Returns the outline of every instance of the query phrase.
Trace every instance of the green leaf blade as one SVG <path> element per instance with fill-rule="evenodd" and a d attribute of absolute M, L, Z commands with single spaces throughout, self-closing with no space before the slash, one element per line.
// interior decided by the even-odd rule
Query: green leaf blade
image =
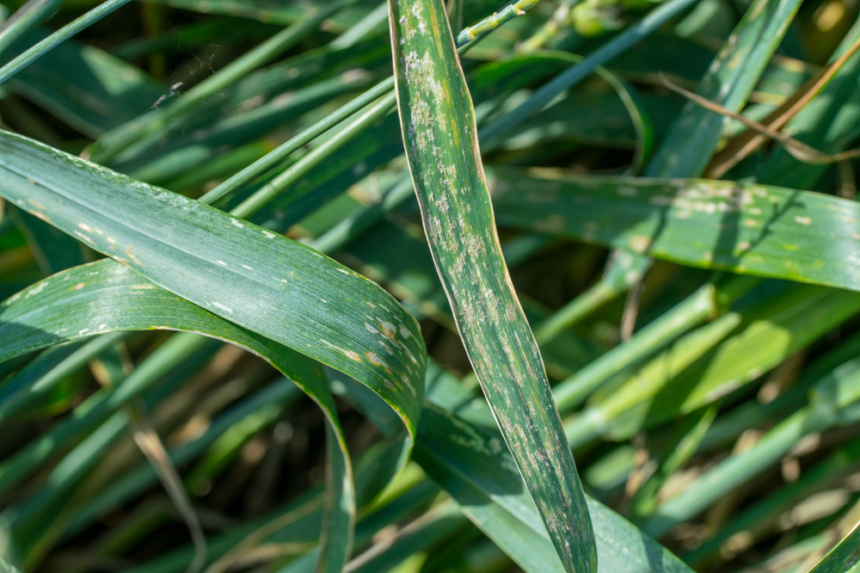
<path fill-rule="evenodd" d="M 700 83 L 697 94 L 737 112 L 745 103 L 801 4 L 800 0 L 756 0 L 746 11 L 742 19 L 712 63 L 707 73 Z M 703 108 L 689 100 L 673 125 L 645 172 L 646 176 L 677 177 L 700 176 L 707 165 L 727 122 L 727 118 Z M 689 145 L 694 140 L 697 145 Z"/>
<path fill-rule="evenodd" d="M 547 554 L 549 541 L 534 506 L 525 491 L 508 452 L 501 448 L 493 432 L 475 426 L 442 409 L 427 405 L 422 417 L 416 459 L 430 476 L 456 499 L 468 517 L 512 557 L 526 572 L 537 573 L 564 571 L 556 556 Z M 586 500 L 593 519 L 599 561 L 597 572 L 602 573 L 693 573 L 691 569 L 670 552 L 613 511 L 592 498 Z"/>
<path fill-rule="evenodd" d="M 539 178 L 510 171 L 499 171 L 494 191 L 494 204 L 500 225 L 568 236 L 605 246 L 623 248 L 681 264 L 842 288 L 860 291 L 860 264 L 855 255 L 860 245 L 860 211 L 857 202 L 813 192 L 725 181 L 682 179 L 669 180 L 587 176 L 581 177 Z"/>
<path fill-rule="evenodd" d="M 0 195 L 129 267 L 160 286 L 228 320 L 278 342 L 357 378 L 377 392 L 398 412 L 413 434 L 420 408 L 425 357 L 423 342 L 416 322 L 385 290 L 310 248 L 186 198 L 153 187 L 15 135 L 5 132 L 0 140 Z M 129 208 L 137 214 L 129 219 Z"/>
<path fill-rule="evenodd" d="M 0 350 L 0 361 L 63 340 L 77 340 L 98 333 L 155 329 L 166 329 L 197 333 L 227 341 L 258 355 L 291 379 L 322 409 L 327 423 L 327 488 L 322 542 L 326 549 L 321 554 L 319 571 L 340 571 L 349 554 L 355 517 L 355 495 L 350 458 L 334 401 L 321 368 L 301 354 L 223 319 L 147 281 L 130 269 L 109 260 L 103 260 L 53 275 L 0 305 L 0 330 L 4 344 Z M 32 472 L 55 443 L 44 438 L 0 464 L 0 483 L 6 487 Z M 127 403 L 144 388 L 131 377 L 121 384 L 101 403 L 77 419 L 80 424 L 86 416 L 95 423 Z M 67 426 L 62 424 L 54 430 L 62 432 Z"/>
<path fill-rule="evenodd" d="M 597 567 L 594 537 L 582 488 L 553 402 L 541 357 L 508 275 L 496 232 L 492 209 L 477 142 L 474 113 L 443 7 L 435 0 L 397 1 L 389 2 L 399 112 L 408 159 L 430 248 L 466 349 L 505 438 L 514 455 L 566 571 L 593 572 Z"/>
<path fill-rule="evenodd" d="M 860 527 L 855 526 L 849 534 L 840 541 L 838 545 L 829 552 L 809 573 L 857 573 L 860 569 Z M 854 514 L 856 517 L 856 509 Z"/>

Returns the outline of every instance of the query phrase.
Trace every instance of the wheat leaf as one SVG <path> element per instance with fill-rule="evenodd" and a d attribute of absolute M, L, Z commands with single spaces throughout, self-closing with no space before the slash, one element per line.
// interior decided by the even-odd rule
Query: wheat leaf
<path fill-rule="evenodd" d="M 408 160 L 430 248 L 467 352 L 504 436 L 523 475 L 566 570 L 582 572 L 597 570 L 594 537 L 581 485 L 561 427 L 538 348 L 511 283 L 498 240 L 477 141 L 474 112 L 443 6 L 436 0 L 390 0 L 389 9 L 399 114 Z"/>
<path fill-rule="evenodd" d="M 554 573 L 563 571 L 561 564 L 551 552 L 549 540 L 532 503 L 523 490 L 523 485 L 508 453 L 498 446 L 499 440 L 491 431 L 473 425 L 451 413 L 427 404 L 421 422 L 419 443 L 415 457 L 429 475 L 456 499 L 467 516 L 529 573 Z M 613 511 L 592 498 L 586 500 L 593 516 L 599 562 L 597 572 L 602 573 L 694 573 L 681 560 Z"/>
<path fill-rule="evenodd" d="M 559 234 L 606 246 L 625 248 L 657 258 L 688 265 L 856 290 L 860 290 L 860 263 L 854 255 L 860 245 L 860 207 L 857 202 L 813 192 L 761 185 L 693 179 L 645 179 L 589 176 L 539 177 L 512 171 L 498 171 L 494 188 L 494 205 L 500 225 L 552 234 Z"/>
<path fill-rule="evenodd" d="M 321 368 L 297 352 L 229 322 L 147 281 L 128 268 L 115 264 L 93 263 L 59 273 L 40 282 L 0 305 L 0 330 L 3 334 L 4 345 L 0 351 L 0 361 L 28 351 L 56 343 L 58 339 L 73 340 L 90 336 L 92 332 L 107 332 L 154 329 L 165 329 L 195 332 L 236 344 L 262 357 L 291 379 L 321 407 L 328 424 L 328 482 L 323 539 L 333 540 L 322 554 L 318 571 L 340 571 L 349 553 L 355 514 L 355 497 L 350 460 L 336 408 Z M 133 384 L 121 383 L 109 397 L 84 415 L 96 422 L 101 414 L 108 415 L 134 398 Z M 0 476 L 22 475 L 18 468 L 31 464 L 26 454 L 35 448 L 26 448 L 0 465 Z M 47 444 L 36 441 L 36 450 L 44 450 Z"/>
<path fill-rule="evenodd" d="M 145 184 L 13 134 L 3 133 L 0 139 L 0 195 L 131 268 L 158 285 L 226 319 L 353 376 L 379 393 L 398 413 L 412 431 L 420 411 L 425 352 L 418 325 L 389 294 L 370 281 L 313 250 L 281 236 L 181 196 Z M 100 265 L 116 264 L 104 260 Z"/>

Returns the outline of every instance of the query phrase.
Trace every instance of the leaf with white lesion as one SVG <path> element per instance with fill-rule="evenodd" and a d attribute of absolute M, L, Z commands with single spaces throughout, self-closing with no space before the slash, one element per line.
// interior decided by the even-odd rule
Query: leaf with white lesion
<path fill-rule="evenodd" d="M 452 308 L 464 345 L 501 429 L 567 571 L 596 571 L 594 537 L 582 489 L 551 394 L 540 353 L 511 283 L 495 229 L 492 207 L 478 148 L 474 112 L 444 10 L 439 0 L 390 0 L 389 7 L 397 96 L 403 137 L 431 253 Z"/>

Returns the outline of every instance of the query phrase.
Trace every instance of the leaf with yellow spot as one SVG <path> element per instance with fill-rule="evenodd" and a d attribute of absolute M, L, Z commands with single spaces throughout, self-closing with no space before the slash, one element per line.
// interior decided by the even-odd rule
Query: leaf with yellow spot
<path fill-rule="evenodd" d="M 0 350 L 0 362 L 57 343 L 77 340 L 101 333 L 157 329 L 193 332 L 232 343 L 261 357 L 296 383 L 321 409 L 327 424 L 327 466 L 328 480 L 323 528 L 323 544 L 317 572 L 340 572 L 351 550 L 355 513 L 355 491 L 349 454 L 333 398 L 320 365 L 297 352 L 228 321 L 151 283 L 140 284 L 144 279 L 128 268 L 112 262 L 104 261 L 77 267 L 55 274 L 0 304 L 0 336 L 4 342 Z M 106 398 L 79 417 L 59 422 L 53 429 L 0 463 L 0 492 L 29 477 L 50 454 L 65 447 L 64 438 L 84 429 L 95 427 L 122 406 L 148 388 L 131 376 L 118 385 Z M 16 539 L 17 523 L 14 519 L 8 526 L 13 531 L 10 553 L 26 563 L 25 555 L 15 555 L 19 550 L 25 553 L 28 539 Z M 0 404 L 10 404 L 8 393 L 0 398 Z"/>
<path fill-rule="evenodd" d="M 582 488 L 553 402 L 540 353 L 510 281 L 497 236 L 490 198 L 478 149 L 474 112 L 443 6 L 438 0 L 389 0 L 390 20 L 398 103 L 403 138 L 430 248 L 467 352 L 502 431 L 567 572 L 596 572 L 595 540 Z"/>
<path fill-rule="evenodd" d="M 398 464 L 404 465 L 413 444 L 422 405 L 426 350 L 416 321 L 381 287 L 308 247 L 180 195 L 162 190 L 7 131 L 0 133 L 0 195 L 34 216 L 48 218 L 53 226 L 86 242 L 90 247 L 111 257 L 94 263 L 58 286 L 68 296 L 81 295 L 96 282 L 121 271 L 139 278 L 128 290 L 138 298 L 161 289 L 270 341 L 342 371 L 372 389 L 398 414 L 404 425 L 404 453 Z M 36 294 L 31 290 L 17 294 L 0 306 L 0 361 L 77 336 L 97 334 L 97 328 L 53 332 L 41 346 L 27 346 L 30 334 L 47 332 L 31 322 L 36 314 L 13 315 L 9 307 Z M 351 545 L 338 533 L 337 555 L 326 561 L 324 571 L 340 571 Z M 350 479 L 343 470 L 328 481 Z M 367 359 L 368 351 L 379 358 L 375 363 Z"/>
<path fill-rule="evenodd" d="M 857 202 L 814 192 L 737 182 L 688 179 L 639 179 L 623 177 L 533 175 L 511 169 L 493 173 L 494 203 L 499 224 L 506 227 L 566 236 L 607 247 L 624 248 L 681 264 L 746 274 L 856 290 L 860 290 L 860 260 L 856 257 L 860 244 L 860 206 Z"/>

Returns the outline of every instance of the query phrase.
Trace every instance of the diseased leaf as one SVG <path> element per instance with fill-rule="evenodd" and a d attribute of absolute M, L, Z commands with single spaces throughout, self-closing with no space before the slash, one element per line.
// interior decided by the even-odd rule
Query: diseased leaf
<path fill-rule="evenodd" d="M 466 515 L 522 568 L 529 573 L 551 573 L 565 571 L 553 548 L 546 528 L 524 483 L 517 467 L 495 426 L 474 418 L 490 413 L 484 401 L 476 402 L 473 409 L 465 408 L 461 397 L 453 396 L 461 387 L 431 362 L 428 368 L 427 386 L 428 394 L 423 411 L 414 458 L 433 480 L 456 500 Z M 691 569 L 671 553 L 613 511 L 591 497 L 585 496 L 593 519 L 598 555 L 598 573 L 692 573 Z M 370 417 L 385 435 L 396 421 L 389 410 L 384 408 L 378 397 L 354 382 L 342 380 L 345 398 L 361 411 L 379 413 Z"/>
<path fill-rule="evenodd" d="M 822 0 L 797 11 L 803 0 L 667 0 L 661 3 L 618 0 L 397 0 L 401 80 L 411 71 L 418 84 L 396 115 L 388 0 L 157 0 L 126 8 L 111 20 L 131 24 L 119 34 L 109 19 L 72 42 L 64 25 L 88 7 L 59 0 L 12 0 L 0 9 L 0 52 L 28 28 L 16 54 L 39 38 L 30 23 L 56 11 L 48 25 L 65 30 L 15 65 L 0 97 L 2 128 L 22 135 L 233 214 L 238 220 L 0 132 L 0 192 L 24 202 L 29 214 L 0 196 L 0 361 L 8 343 L 14 358 L 0 363 L 0 552 L 21 571 L 123 569 L 140 573 L 227 573 L 238 569 L 284 573 L 508 571 L 570 573 L 534 496 L 509 450 L 458 336 L 455 315 L 466 333 L 473 358 L 490 355 L 487 393 L 510 419 L 530 407 L 553 413 L 503 372 L 510 358 L 533 384 L 545 367 L 566 436 L 588 492 L 636 522 L 636 528 L 585 496 L 599 573 L 693 573 L 648 536 L 668 535 L 691 567 L 722 572 L 744 567 L 781 573 L 857 569 L 853 473 L 860 459 L 860 334 L 857 262 L 856 162 L 812 166 L 794 160 L 777 141 L 724 165 L 729 182 L 695 181 L 705 163 L 738 154 L 731 141 L 749 127 L 660 87 L 661 76 L 764 125 L 805 91 L 804 81 L 856 43 L 860 22 L 845 1 Z M 860 60 L 855 53 L 782 130 L 831 154 L 860 146 Z M 203 569 L 149 463 L 134 448 L 123 410 L 138 404 L 148 413 L 199 514 L 208 545 Z M 342 440 L 294 383 L 216 337 L 148 330 L 181 326 L 243 340 L 277 363 L 290 357 L 329 384 L 311 388 L 348 415 L 347 444 L 362 452 L 349 484 Z M 471 98 L 487 165 L 495 167 L 502 251 L 544 362 L 517 326 L 479 320 L 512 301 L 497 252 L 473 136 Z M 401 155 L 411 135 L 427 223 L 439 222 L 431 252 L 417 222 L 422 215 Z M 329 254 L 392 293 L 433 341 L 426 350 L 411 319 L 374 285 L 276 234 Z M 454 28 L 471 95 L 463 90 L 442 7 Z M 526 444 L 519 451 L 526 470 L 555 453 Z M 78 31 L 128 0 L 105 1 L 70 31 Z M 547 495 L 550 526 L 571 510 Z M 92 246 L 119 259 L 61 272 L 93 259 Z M 461 319 L 477 306 L 482 312 L 470 327 Z M 538 418 L 515 433 L 546 429 Z M 440 194 L 452 180 L 463 195 Z M 648 169 L 650 135 L 658 152 Z"/>
<path fill-rule="evenodd" d="M 449 492 L 460 504 L 465 514 L 529 573 L 547 573 L 564 571 L 556 555 L 552 553 L 549 539 L 532 501 L 526 493 L 513 461 L 494 434 L 428 404 L 422 417 L 416 459 L 430 476 Z M 602 573 L 692 573 L 691 569 L 668 551 L 610 509 L 591 498 L 586 498 L 593 521 L 598 557 L 597 572 Z"/>
<path fill-rule="evenodd" d="M 0 305 L 0 330 L 4 343 L 0 351 L 0 361 L 64 340 L 73 340 L 90 336 L 94 332 L 109 332 L 130 330 L 165 329 L 194 332 L 225 340 L 242 347 L 265 359 L 290 378 L 321 407 L 328 423 L 328 485 L 323 540 L 331 539 L 332 543 L 323 553 L 319 571 L 340 571 L 349 553 L 355 512 L 355 500 L 349 456 L 334 402 L 320 367 L 301 354 L 233 324 L 151 283 L 123 265 L 94 263 L 59 273 L 38 283 Z M 87 413 L 90 417 L 102 410 L 109 414 L 134 397 L 133 384 L 120 383 L 109 398 Z M 1 476 L 22 458 L 16 455 L 0 467 Z"/>
<path fill-rule="evenodd" d="M 537 345 L 518 301 L 501 252 L 477 141 L 474 113 L 443 6 L 438 0 L 390 0 L 390 21 L 401 130 L 430 248 L 470 360 L 553 541 L 566 571 L 596 572 L 594 537 L 582 488 L 564 436 Z"/>
<path fill-rule="evenodd" d="M 26 237 L 31 250 L 44 274 L 49 275 L 86 262 L 81 244 L 59 230 L 45 222 L 25 212 L 15 209 L 12 214 L 21 230 Z"/>
<path fill-rule="evenodd" d="M 423 342 L 416 322 L 383 289 L 312 249 L 181 196 L 145 184 L 5 131 L 0 139 L 0 195 L 126 265 L 157 284 L 210 311 L 353 376 L 379 393 L 398 413 L 410 430 L 414 429 L 420 407 L 425 356 Z M 101 260 L 97 265 L 108 267 L 116 263 Z M 125 215 L 131 208 L 137 215 L 131 219 Z"/>
<path fill-rule="evenodd" d="M 804 106 L 782 131 L 808 145 L 827 153 L 837 153 L 850 147 L 852 141 L 858 137 L 857 127 L 860 116 L 860 108 L 857 104 L 858 79 L 860 75 L 860 54 L 855 53 L 842 66 L 817 96 Z M 828 169 L 829 165 L 809 165 L 799 161 L 781 147 L 777 147 L 766 160 L 753 166 L 757 179 L 764 183 L 790 186 L 805 189 L 811 189 Z M 860 38 L 860 27 L 856 23 L 829 61 L 833 62 Z"/>
<path fill-rule="evenodd" d="M 734 111 L 739 111 L 747 100 L 801 4 L 801 0 L 755 0 L 747 10 L 742 19 L 725 43 L 698 86 L 697 94 Z M 718 143 L 728 119 L 703 108 L 694 102 L 688 101 L 645 171 L 645 175 L 659 177 L 696 177 L 701 175 Z"/>
<path fill-rule="evenodd" d="M 143 184 L 11 134 L 4 134 L 0 142 L 3 152 L 0 161 L 0 193 L 37 216 L 109 254 L 157 282 L 177 290 L 190 301 L 201 303 L 224 317 L 350 374 L 384 397 L 402 419 L 408 431 L 407 448 L 396 467 L 403 467 L 412 443 L 423 393 L 424 347 L 416 322 L 385 292 L 358 275 L 310 249 L 201 204 Z M 334 530 L 321 570 L 339 571 L 349 553 L 353 505 L 350 474 L 345 448 L 337 459 L 330 443 L 329 479 L 334 485 L 328 498 L 328 508 L 335 508 L 326 527 Z M 1 360 L 76 337 L 112 331 L 108 321 L 93 321 L 80 328 L 45 330 L 28 324 L 26 319 L 5 311 L 0 316 L 3 344 Z M 108 259 L 91 265 L 81 280 L 60 286 L 65 296 L 86 288 L 102 275 L 123 272 L 139 276 Z M 6 304 L 38 295 L 49 283 L 44 282 Z M 129 205 L 136 205 L 138 217 L 132 220 L 122 215 Z M 146 290 L 158 287 L 141 278 Z"/>
<path fill-rule="evenodd" d="M 860 247 L 860 206 L 857 202 L 813 192 L 724 181 L 643 179 L 589 176 L 537 177 L 520 172 L 500 171 L 494 175 L 493 198 L 497 218 L 501 226 L 569 236 L 605 246 L 630 249 L 653 257 L 683 264 L 747 274 L 860 290 L 860 259 L 856 255 Z"/>

